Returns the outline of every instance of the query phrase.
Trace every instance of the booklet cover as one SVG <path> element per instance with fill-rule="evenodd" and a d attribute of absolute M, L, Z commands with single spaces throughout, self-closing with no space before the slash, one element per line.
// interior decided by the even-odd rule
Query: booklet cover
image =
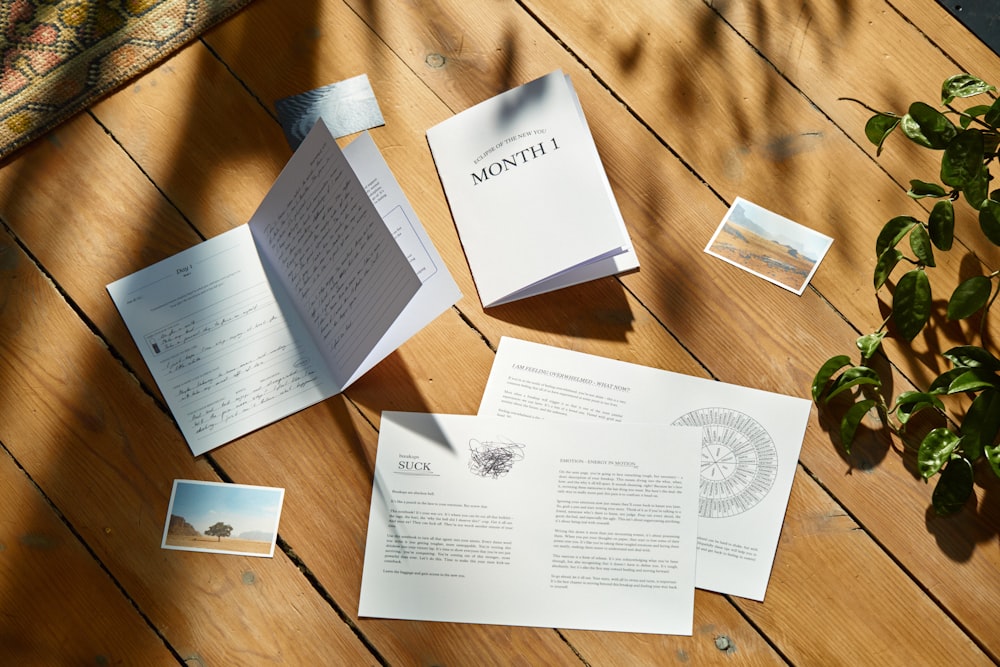
<path fill-rule="evenodd" d="M 339 393 L 458 300 L 460 292 L 369 135 L 362 135 L 342 152 L 321 120 L 300 145 L 249 222 L 113 283 L 107 288 L 195 456 Z"/>
<path fill-rule="evenodd" d="M 359 604 L 359 616 L 421 620 L 691 635 L 693 620 L 699 430 L 666 425 L 563 422 L 469 416 L 385 412 L 381 421 Z"/>
<path fill-rule="evenodd" d="M 505 337 L 501 340 L 479 410 L 480 415 L 526 418 L 650 422 L 699 427 L 702 433 L 696 585 L 702 589 L 763 601 L 812 403 L 807 400 Z M 665 441 L 659 446 L 669 448 L 672 444 Z"/>
<path fill-rule="evenodd" d="M 483 307 L 490 307 L 639 267 L 638 261 L 578 99 L 568 75 L 557 71 L 480 103 L 427 130 L 427 138 Z"/>

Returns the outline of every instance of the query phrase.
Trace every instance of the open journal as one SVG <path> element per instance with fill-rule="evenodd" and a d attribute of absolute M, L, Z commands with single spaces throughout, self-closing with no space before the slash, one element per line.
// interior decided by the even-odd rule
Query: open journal
<path fill-rule="evenodd" d="M 339 393 L 459 299 L 459 290 L 369 135 L 364 134 L 341 151 L 321 120 L 303 140 L 249 222 L 108 285 L 108 290 L 195 456 Z"/>
<path fill-rule="evenodd" d="M 617 273 L 638 268 L 638 261 L 576 93 L 567 75 L 557 71 L 478 104 L 427 130 L 427 138 L 483 307 L 494 306 Z"/>

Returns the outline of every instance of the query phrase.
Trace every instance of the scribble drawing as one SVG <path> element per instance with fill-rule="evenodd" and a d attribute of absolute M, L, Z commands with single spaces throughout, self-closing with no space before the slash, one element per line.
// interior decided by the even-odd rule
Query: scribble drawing
<path fill-rule="evenodd" d="M 470 453 L 469 468 L 472 473 L 482 477 L 499 478 L 507 475 L 511 470 L 515 462 L 523 460 L 525 445 L 516 443 L 497 441 L 483 441 L 471 439 L 469 445 Z"/>

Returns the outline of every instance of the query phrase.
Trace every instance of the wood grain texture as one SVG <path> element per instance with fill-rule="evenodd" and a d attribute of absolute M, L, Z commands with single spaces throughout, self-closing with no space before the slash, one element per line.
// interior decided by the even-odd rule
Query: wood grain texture
<path fill-rule="evenodd" d="M 614 46 L 596 37 L 576 41 L 567 36 L 563 39 L 593 65 L 616 91 L 629 91 L 624 99 L 686 157 L 702 176 L 729 196 L 744 195 L 778 211 L 794 211 L 790 216 L 835 237 L 834 249 L 811 284 L 853 322 L 877 322 L 881 319 L 865 312 L 865 304 L 875 304 L 874 298 L 859 299 L 860 287 L 843 280 L 853 269 L 843 251 L 844 240 L 874 238 L 882 222 L 896 214 L 896 203 L 911 204 L 905 197 L 895 196 L 885 202 L 874 189 L 860 197 L 871 204 L 864 219 L 844 217 L 861 232 L 846 236 L 825 218 L 840 207 L 823 208 L 824 183 L 817 179 L 834 163 L 847 173 L 869 175 L 856 180 L 876 184 L 883 173 L 833 127 L 831 139 L 804 152 L 783 158 L 795 162 L 796 178 L 779 188 L 768 179 L 780 177 L 771 156 L 746 154 L 747 176 L 725 187 L 726 175 L 694 144 L 704 142 L 679 129 L 675 118 L 647 83 L 655 79 L 655 63 L 671 58 L 650 58 L 650 72 L 631 78 L 617 69 Z M 966 514 L 958 521 L 943 521 L 926 512 L 930 488 L 914 484 L 913 473 L 894 455 L 885 458 L 863 483 L 844 475 L 845 467 L 828 444 L 818 450 L 818 441 L 807 437 L 802 460 L 827 488 L 831 488 L 882 544 L 887 544 L 920 577 L 949 579 L 952 583 L 941 587 L 938 594 L 965 627 L 976 627 L 979 640 L 991 645 L 990 653 L 998 654 L 996 620 L 981 613 L 993 603 L 959 583 L 974 580 L 973 590 L 990 589 L 1000 557 L 995 549 L 974 547 L 983 538 L 961 539 L 958 535 L 995 536 L 999 519 L 990 494 L 979 493 L 980 512 Z M 782 335 L 774 337 L 775 355 L 786 354 L 789 372 L 818 368 L 819 362 L 838 351 L 827 335 L 839 330 L 835 322 L 796 320 L 796 311 L 811 319 L 821 309 L 806 306 L 801 312 L 795 302 L 780 303 L 761 294 L 747 299 L 754 309 L 778 306 L 761 318 L 745 312 L 738 319 L 741 332 L 747 332 L 756 318 L 761 335 L 746 334 L 745 338 L 766 347 L 767 322 L 780 323 Z M 802 126 L 822 121 L 811 106 L 779 80 L 771 89 L 765 82 L 774 74 L 752 49 L 723 32 L 708 41 L 723 51 L 744 49 L 742 55 L 730 58 L 725 76 L 705 70 L 698 75 L 702 86 L 715 92 L 733 86 L 770 90 L 766 112 L 786 120 L 814 116 Z M 722 31 L 716 17 L 697 15 L 699 3 L 691 3 L 690 12 L 674 15 L 643 10 L 638 6 L 602 21 L 629 25 L 619 32 L 630 34 L 641 27 L 661 26 L 649 40 L 680 58 L 680 53 L 665 35 L 697 35 L 697 29 Z M 699 123 L 715 127 L 721 146 L 732 145 L 725 135 L 725 119 L 733 105 L 707 102 L 699 105 Z M 560 12 L 552 6 L 537 11 L 558 34 L 587 36 L 597 34 L 573 23 L 581 18 Z M 909 354 L 900 346 L 890 345 L 891 355 L 925 387 L 930 376 L 926 356 Z M 724 341 L 680 336 L 700 358 L 715 359 L 712 349 L 722 349 Z M 947 285 L 956 285 L 960 271 L 955 258 L 935 268 L 935 278 L 944 273 Z M 697 293 L 710 293 L 709 287 L 689 293 L 688 303 L 709 303 L 727 313 L 734 310 L 723 298 L 698 300 Z M 957 342 L 931 340 L 916 351 L 946 349 Z M 766 132 L 771 128 L 763 115 L 746 126 Z M 855 335 L 841 328 L 841 351 L 847 351 Z M 940 544 L 958 538 L 955 550 L 964 554 L 958 559 Z M 750 369 L 750 373 L 737 373 L 738 381 L 749 383 L 761 374 Z M 739 295 L 758 295 L 753 285 L 739 286 Z M 707 313 L 685 317 L 685 321 L 708 322 Z M 867 252 L 859 243 L 846 252 L 855 256 Z M 651 272 L 646 271 L 625 280 L 640 281 Z M 886 451 L 883 443 L 868 451 L 873 454 Z M 639 298 L 648 304 L 645 290 L 635 289 Z M 693 251 L 683 265 L 698 261 Z M 824 215 L 816 216 L 817 200 Z M 963 524 L 959 532 L 950 528 L 957 523 Z M 793 358 L 795 349 L 806 356 Z M 808 377 L 798 379 L 805 387 Z"/>
<path fill-rule="evenodd" d="M 107 601 L 114 613 L 86 634 L 83 596 L 70 599 L 71 615 L 49 625 L 68 639 L 57 663 L 101 655 L 222 663 L 443 665 L 876 664 L 988 664 L 1000 661 L 1000 509 L 998 480 L 982 477 L 975 505 L 946 520 L 928 511 L 931 487 L 915 480 L 912 465 L 866 428 L 849 459 L 840 454 L 832 425 L 812 414 L 765 603 L 697 591 L 692 638 L 358 618 L 357 605 L 381 411 L 475 413 L 501 335 L 804 397 L 817 365 L 881 322 L 880 303 L 870 290 L 871 244 L 883 220 L 902 212 L 924 213 L 902 193 L 920 157 L 899 143 L 876 160 L 860 131 L 865 114 L 840 95 L 889 105 L 934 91 L 955 67 L 977 65 L 986 78 L 998 61 L 931 0 L 782 3 L 778 0 L 572 3 L 536 0 L 293 3 L 257 0 L 245 11 L 0 167 L 0 499 L 17 514 L 0 525 L 0 602 L 16 599 L 31 619 L 54 618 L 62 602 L 45 572 L 81 573 L 87 597 Z M 158 391 L 104 289 L 108 282 L 247 221 L 291 153 L 273 113 L 274 99 L 367 73 L 387 123 L 371 133 L 463 292 L 461 301 L 340 395 L 194 460 L 158 398 Z M 573 79 L 641 262 L 641 270 L 484 311 L 480 304 L 424 137 L 426 129 L 468 106 L 560 67 Z M 159 543 L 171 481 L 176 478 L 215 479 L 286 487 L 279 551 L 272 560 L 161 551 Z M 735 196 L 743 196 L 836 238 L 806 294 L 797 297 L 704 254 L 703 247 Z M 915 356 L 890 343 L 897 390 L 924 381 L 939 365 L 929 353 L 951 344 L 954 331 L 917 341 Z M 12 537 L 30 531 L 58 536 L 59 547 L 29 561 L 8 559 Z M 974 267 L 948 260 L 935 271 L 951 285 Z M 39 657 L 39 633 L 13 645 L 26 660 Z M 995 249 L 969 239 L 987 268 L 999 264 Z"/>
<path fill-rule="evenodd" d="M 210 558 L 198 553 L 163 551 L 159 547 L 173 479 L 219 479 L 205 460 L 193 460 L 171 420 L 108 351 L 35 264 L 6 233 L 0 236 L 0 391 L 0 437 L 6 466 L 16 461 L 36 483 L 129 597 L 182 659 L 197 657 L 208 664 L 280 659 L 295 662 L 370 662 L 370 652 L 282 552 L 272 559 L 241 557 Z M 63 596 L 38 596 L 28 617 L 56 617 L 63 613 Z M 21 578 L 19 571 L 5 569 L 3 589 Z M 141 178 L 134 195 L 153 186 Z M 323 642 L 302 643 L 301 636 L 323 637 Z M 31 220 L 16 220 L 15 228 L 30 225 Z M 53 662 L 72 662 L 69 652 Z M 65 201 L 71 194 L 48 191 Z M 51 576 L 59 575 L 59 566 L 52 562 Z"/>
<path fill-rule="evenodd" d="M 166 664 L 173 660 L 168 647 L 116 587 L 114 582 L 59 517 L 30 479 L 5 452 L 0 452 L 0 495 L 3 499 L 3 511 L 0 515 L 0 632 L 0 653 L 7 664 Z M 39 602 L 59 600 L 58 606 Z"/>

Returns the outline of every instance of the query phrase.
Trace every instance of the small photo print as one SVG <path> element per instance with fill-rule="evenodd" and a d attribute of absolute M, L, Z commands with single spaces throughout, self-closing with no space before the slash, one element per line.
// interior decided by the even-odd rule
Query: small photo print
<path fill-rule="evenodd" d="M 832 243 L 833 239 L 741 198 L 737 198 L 734 202 L 706 247 L 705 252 L 800 295 L 802 294 Z"/>
<path fill-rule="evenodd" d="M 384 125 L 385 122 L 366 73 L 349 79 L 277 100 L 275 106 L 278 118 L 291 148 L 296 149 L 321 117 L 333 136 L 338 138 Z"/>
<path fill-rule="evenodd" d="M 161 545 L 163 549 L 196 551 L 264 557 L 273 557 L 278 525 L 284 494 L 284 488 L 267 487 L 189 480 L 174 480 Z"/>

